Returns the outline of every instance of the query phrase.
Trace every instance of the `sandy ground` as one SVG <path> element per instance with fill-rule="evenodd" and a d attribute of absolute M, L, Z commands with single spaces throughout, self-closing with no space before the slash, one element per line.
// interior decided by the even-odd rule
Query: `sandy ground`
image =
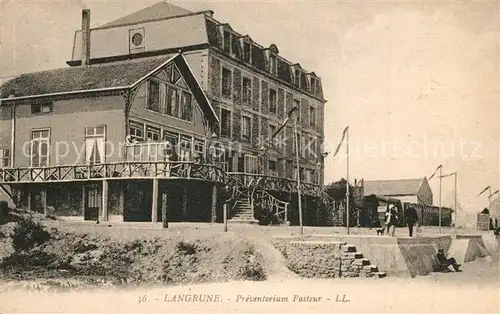
<path fill-rule="evenodd" d="M 378 279 L 366 278 L 320 280 L 300 279 L 275 279 L 263 282 L 234 282 L 187 286 L 142 288 L 125 290 L 113 289 L 99 289 L 75 292 L 53 293 L 28 292 L 16 290 L 2 291 L 0 313 L 168 313 L 335 313 L 499 313 L 500 294 L 498 276 L 499 263 L 482 260 L 465 264 L 461 273 L 434 274 L 413 279 L 393 278 Z M 213 300 L 204 302 L 195 301 L 173 302 L 172 297 L 179 294 L 190 295 L 210 294 Z M 264 296 L 281 298 L 281 302 L 259 301 L 246 301 L 246 297 L 261 297 Z M 314 301 L 306 301 L 306 297 L 322 299 Z M 336 302 L 336 300 L 350 300 L 346 302 Z"/>
<path fill-rule="evenodd" d="M 108 288 L 59 293 L 45 292 L 27 292 L 9 284 L 0 282 L 0 313 L 179 313 L 453 313 L 500 313 L 499 266 L 498 261 L 480 260 L 464 264 L 462 273 L 433 274 L 412 279 L 406 278 L 387 278 L 381 279 L 361 278 L 317 280 L 288 277 L 271 276 L 270 280 L 262 282 L 240 282 L 218 283 L 188 286 L 170 286 L 128 289 Z M 263 241 L 278 236 L 299 235 L 300 227 L 271 227 L 240 225 L 229 225 L 229 233 L 223 234 L 223 224 L 199 224 L 181 223 L 171 224 L 168 230 L 161 229 L 161 224 L 150 223 L 99 225 L 86 223 L 47 222 L 60 228 L 92 234 L 99 234 L 123 239 L 166 235 L 193 236 L 213 235 L 220 232 L 221 236 L 249 237 Z M 305 227 L 304 234 L 345 234 L 345 228 Z M 174 295 L 188 295 L 203 298 L 211 297 L 212 301 L 172 301 Z M 374 230 L 352 228 L 351 234 L 375 235 Z M 280 298 L 282 301 L 246 301 L 245 298 L 263 297 Z M 438 228 L 426 228 L 423 234 L 432 235 L 439 234 Z M 478 230 L 470 231 L 458 229 L 458 233 L 481 234 Z M 407 229 L 402 228 L 396 232 L 398 236 L 406 236 Z M 443 228 L 441 234 L 454 234 L 453 230 Z M 284 271 L 279 269 L 275 272 L 283 275 Z M 269 256 L 268 260 L 276 260 L 274 256 Z"/>

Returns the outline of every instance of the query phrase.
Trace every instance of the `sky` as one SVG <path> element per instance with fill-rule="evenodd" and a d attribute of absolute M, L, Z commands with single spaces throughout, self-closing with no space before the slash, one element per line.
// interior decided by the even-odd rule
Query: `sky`
<path fill-rule="evenodd" d="M 349 125 L 349 178 L 370 180 L 430 177 L 438 165 L 443 164 L 443 174 L 458 171 L 458 186 L 459 220 L 466 212 L 471 215 L 489 204 L 487 196 L 476 196 L 484 187 L 491 185 L 494 191 L 499 188 L 500 150 L 500 67 L 499 58 L 500 2 L 492 1 L 365 1 L 243 1 L 171 2 L 192 11 L 211 9 L 220 22 L 228 22 L 240 34 L 248 34 L 263 47 L 275 43 L 283 57 L 321 76 L 325 97 L 328 101 L 325 108 L 325 151 L 334 151 L 344 128 Z M 80 26 L 81 8 L 91 8 L 91 26 L 98 26 L 153 4 L 158 1 L 36 1 L 0 0 L 0 77 L 61 67 L 70 59 L 74 33 Z M 347 168 L 346 145 L 337 156 L 329 155 L 326 159 L 325 181 L 329 182 L 345 178 Z M 454 191 L 453 176 L 442 180 L 442 205 L 453 207 Z M 439 179 L 433 178 L 430 182 L 434 195 L 434 203 L 438 205 Z"/>

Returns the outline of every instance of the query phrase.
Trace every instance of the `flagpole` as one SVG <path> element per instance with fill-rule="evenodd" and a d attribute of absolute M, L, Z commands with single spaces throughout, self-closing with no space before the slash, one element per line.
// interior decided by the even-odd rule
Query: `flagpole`
<path fill-rule="evenodd" d="M 346 208 L 347 220 L 346 218 L 347 233 L 349 236 L 350 232 L 350 219 L 349 198 L 350 193 L 349 188 L 349 130 L 347 127 L 346 134 L 346 159 L 347 163 L 346 168 L 346 178 L 347 176 L 346 183 Z"/>
<path fill-rule="evenodd" d="M 455 192 L 454 197 L 455 221 L 454 227 L 456 231 L 457 225 L 457 179 L 458 173 L 456 170 L 455 175 L 455 189 L 454 187 Z"/>
<path fill-rule="evenodd" d="M 297 122 L 298 112 L 294 120 L 294 135 L 296 151 L 297 173 L 297 188 L 298 202 L 299 216 L 300 230 L 300 234 L 303 235 L 303 230 L 302 209 L 301 199 L 300 182 L 300 167 L 299 150 L 299 146 L 297 132 Z"/>
<path fill-rule="evenodd" d="M 441 210 L 441 203 L 442 185 L 442 167 L 440 167 L 440 171 L 439 180 L 440 178 L 439 187 L 439 221 L 439 233 L 441 233 L 441 219 L 442 215 Z"/>

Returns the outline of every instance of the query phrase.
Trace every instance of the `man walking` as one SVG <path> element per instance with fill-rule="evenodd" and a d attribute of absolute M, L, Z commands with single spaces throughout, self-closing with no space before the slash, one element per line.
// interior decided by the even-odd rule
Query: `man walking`
<path fill-rule="evenodd" d="M 415 224 L 418 220 L 418 216 L 416 211 L 414 207 L 410 205 L 407 208 L 405 211 L 405 215 L 409 231 L 409 236 L 412 237 L 413 235 L 413 228 Z"/>

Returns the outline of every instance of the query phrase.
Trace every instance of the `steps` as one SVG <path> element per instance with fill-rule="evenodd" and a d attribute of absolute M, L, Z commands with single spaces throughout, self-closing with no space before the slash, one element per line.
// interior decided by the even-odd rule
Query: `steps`
<path fill-rule="evenodd" d="M 356 246 L 347 244 L 343 246 L 342 266 L 341 271 L 349 277 L 361 277 L 380 278 L 384 278 L 388 275 L 384 272 L 381 272 L 376 265 L 372 265 L 369 259 L 364 257 L 362 253 L 357 252 Z"/>
<path fill-rule="evenodd" d="M 240 198 L 231 212 L 231 217 L 228 221 L 228 223 L 240 223 L 253 224 L 257 224 L 260 222 L 254 218 L 254 214 L 253 209 L 251 204 L 247 198 Z"/>

